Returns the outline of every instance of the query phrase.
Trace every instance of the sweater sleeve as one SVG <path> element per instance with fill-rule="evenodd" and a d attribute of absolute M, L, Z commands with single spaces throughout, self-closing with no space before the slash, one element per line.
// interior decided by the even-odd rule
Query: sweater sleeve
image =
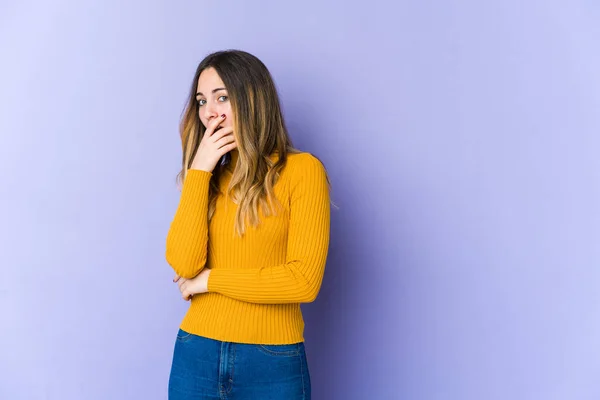
<path fill-rule="evenodd" d="M 207 256 L 208 232 L 208 207 L 209 185 L 212 173 L 208 171 L 189 169 L 184 180 L 179 204 L 167 235 L 166 242 L 166 259 L 168 263 L 172 267 L 176 274 L 184 278 L 191 279 L 200 273 L 206 264 Z"/>
<path fill-rule="evenodd" d="M 269 304 L 300 303 L 312 302 L 316 299 L 322 283 L 328 250 L 330 229 L 330 198 L 326 172 L 320 161 L 309 153 L 294 165 L 290 178 L 290 209 L 288 238 L 285 263 L 279 265 L 254 268 L 213 269 L 208 278 L 208 291 L 219 293 L 232 298 L 247 302 Z"/>

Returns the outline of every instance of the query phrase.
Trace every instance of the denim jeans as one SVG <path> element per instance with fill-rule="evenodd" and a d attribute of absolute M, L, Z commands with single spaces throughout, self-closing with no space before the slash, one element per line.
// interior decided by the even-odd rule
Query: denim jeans
<path fill-rule="evenodd" d="M 191 334 L 180 329 L 177 336 L 169 381 L 169 400 L 198 400 L 203 399 L 234 400 L 238 399 L 247 400 L 259 399 L 264 400 L 311 400 L 311 387 L 304 343 L 277 345 L 245 344 L 219 341 Z"/>

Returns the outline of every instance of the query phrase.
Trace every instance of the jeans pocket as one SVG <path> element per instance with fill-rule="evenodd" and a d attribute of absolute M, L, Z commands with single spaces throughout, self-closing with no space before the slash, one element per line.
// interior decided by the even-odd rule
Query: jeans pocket
<path fill-rule="evenodd" d="M 177 334 L 177 340 L 180 341 L 184 342 L 188 340 L 193 336 L 192 334 L 182 330 L 180 328 Z"/>
<path fill-rule="evenodd" d="M 258 350 L 265 354 L 270 356 L 287 357 L 291 357 L 299 355 L 302 347 L 302 343 L 294 343 L 296 344 L 272 345 L 268 345 L 258 344 L 257 346 Z"/>

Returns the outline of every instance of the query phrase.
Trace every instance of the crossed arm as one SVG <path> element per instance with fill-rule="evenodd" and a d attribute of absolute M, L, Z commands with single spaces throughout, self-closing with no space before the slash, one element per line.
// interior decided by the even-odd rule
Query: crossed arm
<path fill-rule="evenodd" d="M 213 291 L 242 301 L 266 304 L 301 303 L 314 301 L 320 289 L 324 273 L 329 244 L 330 222 L 330 198 L 325 169 L 318 159 L 311 156 L 306 156 L 295 172 L 290 183 L 290 206 L 288 238 L 285 263 L 277 265 L 263 266 L 259 268 L 205 269 L 208 238 L 208 183 L 210 179 L 209 173 L 194 171 L 188 172 L 179 206 L 167 237 L 167 260 L 176 273 L 175 278 L 184 299 L 189 300 L 191 296 Z M 206 202 L 197 200 L 201 196 L 205 196 Z"/>

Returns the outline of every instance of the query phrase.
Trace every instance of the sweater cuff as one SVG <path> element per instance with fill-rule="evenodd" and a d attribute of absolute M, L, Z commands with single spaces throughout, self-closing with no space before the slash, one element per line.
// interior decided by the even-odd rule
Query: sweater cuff
<path fill-rule="evenodd" d="M 236 284 L 231 285 L 230 279 L 226 275 L 228 271 L 224 269 L 218 268 L 216 269 L 211 269 L 207 282 L 207 288 L 208 292 L 220 293 L 221 289 L 235 287 Z M 244 276 L 244 272 L 251 274 L 251 271 L 243 271 L 240 275 Z"/>
<path fill-rule="evenodd" d="M 211 271 L 209 275 L 208 274 L 207 286 L 207 290 L 209 293 L 214 292 L 215 292 L 215 289 L 219 286 L 215 286 L 216 283 L 218 285 L 215 279 L 218 281 L 218 277 L 215 277 L 215 270 L 213 269 L 211 269 Z M 218 271 L 217 274 L 218 276 Z"/>
<path fill-rule="evenodd" d="M 186 187 L 190 190 L 187 191 L 197 192 L 199 189 L 203 189 L 208 187 L 210 183 L 210 180 L 213 174 L 209 172 L 202 170 L 191 169 L 188 170 L 185 178 L 183 184 L 182 192 L 185 191 Z"/>
<path fill-rule="evenodd" d="M 188 169 L 187 173 L 186 174 L 186 181 L 189 179 L 193 179 L 197 180 L 198 179 L 209 179 L 213 176 L 212 172 L 204 171 L 206 170 L 192 169 Z"/>

